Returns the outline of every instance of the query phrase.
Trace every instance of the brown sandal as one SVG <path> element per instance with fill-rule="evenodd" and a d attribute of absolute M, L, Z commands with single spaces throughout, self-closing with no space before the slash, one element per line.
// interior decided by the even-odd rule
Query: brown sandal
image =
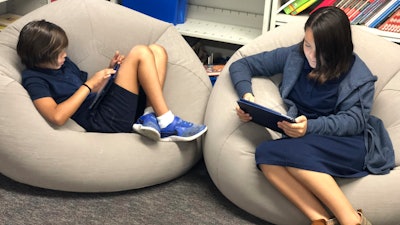
<path fill-rule="evenodd" d="M 357 225 L 372 225 L 370 221 L 367 220 L 367 219 L 363 214 L 361 209 L 358 209 L 357 212 L 360 216 L 361 218 L 361 220 L 359 224 Z"/>
<path fill-rule="evenodd" d="M 312 221 L 312 224 L 310 225 L 340 225 L 336 218 L 331 218 L 333 219 L 330 219 L 327 221 L 323 219 L 319 219 L 319 220 Z"/>

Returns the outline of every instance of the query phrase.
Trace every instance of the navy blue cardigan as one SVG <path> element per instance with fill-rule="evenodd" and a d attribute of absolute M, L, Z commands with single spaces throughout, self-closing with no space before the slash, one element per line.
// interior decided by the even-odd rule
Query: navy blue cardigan
<path fill-rule="evenodd" d="M 335 108 L 335 113 L 327 116 L 321 116 L 315 119 L 308 119 L 307 133 L 313 133 L 323 135 L 329 135 L 346 136 L 357 135 L 364 132 L 365 138 L 365 143 L 368 151 L 365 161 L 365 168 L 370 172 L 374 174 L 384 174 L 389 172 L 395 165 L 394 150 L 389 136 L 381 120 L 369 114 L 372 108 L 375 88 L 374 84 L 377 79 L 371 72 L 362 60 L 354 53 L 355 60 L 352 67 L 340 84 L 338 92 L 338 98 Z M 300 45 L 298 44 L 288 47 L 280 48 L 270 51 L 263 52 L 242 58 L 231 64 L 229 69 L 232 82 L 240 98 L 246 93 L 252 93 L 251 77 L 260 76 L 270 77 L 278 74 L 282 74 L 282 81 L 279 87 L 280 93 L 287 108 L 287 115 L 297 118 L 298 114 L 297 106 L 287 98 L 295 83 L 301 73 L 304 63 L 305 57 L 302 51 L 300 51 Z"/>

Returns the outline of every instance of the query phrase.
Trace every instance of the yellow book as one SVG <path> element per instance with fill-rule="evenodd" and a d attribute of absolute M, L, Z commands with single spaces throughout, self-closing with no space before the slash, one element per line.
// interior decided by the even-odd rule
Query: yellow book
<path fill-rule="evenodd" d="M 295 10 L 302 5 L 309 1 L 310 0 L 296 0 L 294 1 L 285 7 L 283 10 L 286 14 L 289 14 Z"/>
<path fill-rule="evenodd" d="M 310 0 L 308 1 L 296 9 L 289 14 L 294 15 L 296 15 L 303 11 L 312 5 L 319 0 Z"/>

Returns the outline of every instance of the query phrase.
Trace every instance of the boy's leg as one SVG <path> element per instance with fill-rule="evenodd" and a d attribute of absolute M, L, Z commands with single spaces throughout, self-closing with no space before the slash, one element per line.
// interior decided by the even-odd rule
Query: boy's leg
<path fill-rule="evenodd" d="M 156 68 L 159 80 L 161 87 L 163 87 L 165 82 L 166 77 L 167 69 L 168 56 L 166 51 L 165 50 L 162 46 L 155 44 L 151 44 L 153 45 L 149 45 L 149 47 L 153 54 Z"/>
<path fill-rule="evenodd" d="M 190 141 L 196 139 L 206 131 L 207 127 L 203 125 L 197 125 L 183 120 L 173 115 L 168 108 L 162 92 L 166 74 L 167 66 L 167 55 L 165 51 L 161 46 L 155 45 L 148 46 L 137 46 L 133 48 L 123 62 L 117 75 L 116 83 L 122 87 L 135 93 L 139 93 L 139 84 L 143 88 L 146 94 L 148 101 L 154 110 L 155 114 L 150 113 L 142 116 L 134 126 L 134 130 L 155 140 L 159 140 L 160 135 L 162 141 Z M 155 123 L 154 116 L 157 115 L 157 120 L 158 124 Z M 158 133 L 157 128 L 162 130 Z M 161 124 L 161 127 L 156 126 Z"/>
<path fill-rule="evenodd" d="M 118 72 L 118 76 L 116 78 L 115 83 L 133 93 L 138 94 L 141 85 L 146 94 L 148 104 L 149 102 L 155 102 L 153 110 L 157 113 L 163 114 L 169 111 L 164 99 L 162 91 L 162 82 L 164 84 L 166 68 L 166 62 L 167 58 L 162 54 L 166 54 L 158 47 L 154 46 L 152 49 L 147 46 L 139 45 L 131 49 L 131 50 L 122 63 Z M 139 118 L 137 123 L 134 124 L 133 129 L 139 133 L 152 139 L 156 140 L 160 139 L 160 129 L 157 120 L 153 112 Z"/>
<path fill-rule="evenodd" d="M 115 80 L 115 83 L 127 90 L 138 95 L 139 91 L 139 85 L 141 85 L 145 92 L 148 99 L 157 115 L 161 115 L 169 111 L 162 92 L 162 86 L 160 83 L 160 79 L 158 75 L 158 71 L 156 66 L 155 57 L 153 53 L 149 47 L 142 45 L 138 45 L 133 48 L 126 57 L 122 63 L 118 72 L 118 75 Z M 165 74 L 163 79 L 161 80 L 165 80 Z M 162 71 L 162 68 L 159 69 Z"/>

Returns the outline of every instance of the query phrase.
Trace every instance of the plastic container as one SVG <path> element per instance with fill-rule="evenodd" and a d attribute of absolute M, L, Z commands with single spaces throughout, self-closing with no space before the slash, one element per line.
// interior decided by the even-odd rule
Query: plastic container
<path fill-rule="evenodd" d="M 187 9 L 187 0 L 122 0 L 122 5 L 150 16 L 167 22 L 175 24 L 173 25 L 184 23 L 186 19 Z"/>

